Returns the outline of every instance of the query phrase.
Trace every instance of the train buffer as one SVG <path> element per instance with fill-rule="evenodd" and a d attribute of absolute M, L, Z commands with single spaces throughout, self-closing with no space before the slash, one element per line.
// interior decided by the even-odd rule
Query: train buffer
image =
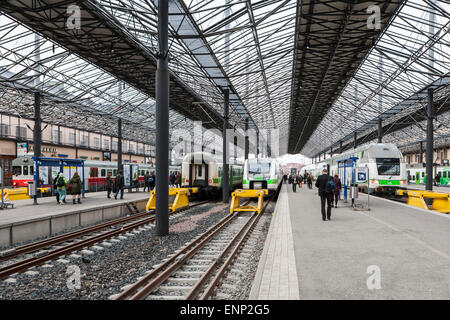
<path fill-rule="evenodd" d="M 31 199 L 30 195 L 28 193 L 28 188 L 5 188 L 3 191 L 3 199 L 6 200 L 11 201 L 20 200 Z M 45 188 L 38 188 L 38 190 L 42 193 L 40 194 L 45 193 L 50 191 L 50 188 L 49 188 L 43 187 Z"/>
<path fill-rule="evenodd" d="M 267 189 L 262 190 L 256 189 L 236 189 L 232 194 L 232 198 L 230 208 L 230 215 L 234 212 L 241 211 L 248 211 L 260 213 L 263 207 L 264 199 L 264 195 L 269 194 Z M 258 198 L 258 202 L 257 206 L 249 205 L 240 206 L 240 198 Z"/>
<path fill-rule="evenodd" d="M 169 197 L 174 196 L 173 202 L 169 206 L 169 210 L 175 211 L 181 208 L 189 206 L 189 198 L 188 200 L 189 195 L 194 193 L 198 193 L 198 188 L 169 188 Z M 150 197 L 147 203 L 146 207 L 146 211 L 148 211 L 156 209 L 156 190 L 152 190 L 150 193 Z"/>
<path fill-rule="evenodd" d="M 421 208 L 435 211 L 443 213 L 450 213 L 450 193 L 442 193 L 430 191 L 422 190 L 397 190 L 397 195 L 406 196 L 408 197 L 408 204 Z M 425 199 L 432 199 L 431 207 L 427 205 Z"/>

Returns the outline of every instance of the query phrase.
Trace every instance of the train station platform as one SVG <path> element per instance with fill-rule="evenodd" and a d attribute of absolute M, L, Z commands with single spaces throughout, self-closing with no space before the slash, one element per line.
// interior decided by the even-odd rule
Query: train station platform
<path fill-rule="evenodd" d="M 85 198 L 81 199 L 81 204 L 73 204 L 71 195 L 67 196 L 65 205 L 57 205 L 55 196 L 49 197 L 38 198 L 38 205 L 34 205 L 32 199 L 20 200 L 14 201 L 15 209 L 10 209 L 0 210 L 0 247 L 4 247 L 56 234 L 65 230 L 81 226 L 88 226 L 103 221 L 123 216 L 138 211 L 144 211 L 149 197 L 149 192 L 129 192 L 125 190 L 123 201 L 119 197 L 116 201 L 112 195 L 108 200 L 105 191 L 100 192 L 86 193 Z"/>
<path fill-rule="evenodd" d="M 370 211 L 356 211 L 340 200 L 338 208 L 332 208 L 331 221 L 322 221 L 320 211 L 320 199 L 317 194 L 317 189 L 298 188 L 295 194 L 290 185 L 285 183 L 282 188 L 249 299 L 434 299 L 450 299 L 450 245 L 450 215 L 429 211 L 404 204 L 372 196 L 370 198 Z M 367 206 L 367 195 L 360 195 L 357 203 Z"/>

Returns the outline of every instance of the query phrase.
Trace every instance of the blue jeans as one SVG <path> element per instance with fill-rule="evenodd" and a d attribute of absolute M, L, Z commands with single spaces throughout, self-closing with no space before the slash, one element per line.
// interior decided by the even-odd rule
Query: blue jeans
<path fill-rule="evenodd" d="M 64 201 L 66 197 L 66 189 L 64 188 L 60 188 L 62 189 L 58 189 L 59 196 L 59 200 L 60 202 L 64 202 Z"/>

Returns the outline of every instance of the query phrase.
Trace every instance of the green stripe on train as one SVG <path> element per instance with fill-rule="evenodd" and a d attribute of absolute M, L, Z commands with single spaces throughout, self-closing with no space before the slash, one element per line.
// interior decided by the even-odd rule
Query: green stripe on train
<path fill-rule="evenodd" d="M 378 180 L 379 185 L 400 185 L 400 180 Z"/>

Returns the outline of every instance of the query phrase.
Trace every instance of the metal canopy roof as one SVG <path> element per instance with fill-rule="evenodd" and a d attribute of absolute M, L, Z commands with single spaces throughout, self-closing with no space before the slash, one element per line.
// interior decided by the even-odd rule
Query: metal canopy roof
<path fill-rule="evenodd" d="M 403 1 L 326 1 L 304 0 L 297 3 L 296 41 L 290 113 L 289 153 L 299 153 L 302 149 L 306 155 L 311 155 L 311 149 L 303 150 L 305 146 L 309 139 L 355 72 L 377 39 L 400 7 Z M 380 9 L 380 28 L 368 29 L 368 17 L 367 8 L 371 5 L 377 5 Z"/>
<path fill-rule="evenodd" d="M 381 115 L 386 134 L 383 140 L 405 144 L 414 136 L 421 136 L 422 91 L 433 82 L 444 80 L 449 71 L 449 17 L 450 5 L 447 0 L 372 1 L 292 0 L 172 0 L 169 9 L 169 37 L 171 81 L 171 128 L 193 129 L 193 120 L 201 120 L 205 128 L 222 128 L 223 101 L 222 86 L 230 87 L 230 123 L 233 128 L 243 128 L 245 119 L 249 119 L 251 129 L 280 129 L 280 154 L 301 152 L 307 156 L 313 156 L 335 147 L 342 140 L 345 146 L 353 144 L 353 133 L 357 132 L 360 144 L 373 140 L 377 118 Z M 119 116 L 130 126 L 127 139 L 153 141 L 155 125 L 154 77 L 157 51 L 157 0 L 8 0 L 0 2 L 0 9 L 10 17 L 0 16 L 0 83 L 3 91 L 11 89 L 17 94 L 23 90 L 42 92 L 60 107 L 49 108 L 48 119 L 63 115 L 65 121 L 88 130 L 98 130 L 99 118 L 110 119 L 104 125 L 111 129 Z M 436 111 L 441 113 L 438 121 L 447 117 L 448 85 L 443 82 L 436 87 Z M 69 14 L 66 10 L 70 4 L 80 5 L 82 29 L 69 31 L 64 24 Z M 379 6 L 381 14 L 380 28 L 373 30 L 367 27 L 369 5 Z M 86 112 L 74 119 L 64 116 L 64 110 L 72 108 Z M 30 111 L 16 103 L 14 111 L 27 115 Z M 441 123 L 438 131 L 445 135 L 446 123 Z M 89 113 L 97 115 L 86 121 L 81 121 Z M 434 23 L 428 20 L 432 12 L 435 17 Z M 35 30 L 44 36 L 35 39 Z"/>

